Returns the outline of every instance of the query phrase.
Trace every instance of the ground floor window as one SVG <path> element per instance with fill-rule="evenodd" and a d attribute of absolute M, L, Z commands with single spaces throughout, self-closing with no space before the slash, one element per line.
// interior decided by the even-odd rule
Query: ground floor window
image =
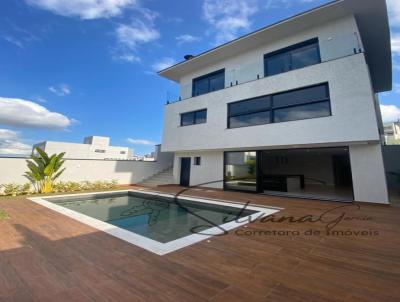
<path fill-rule="evenodd" d="M 264 150 L 248 152 L 225 152 L 225 179 L 224 183 L 225 189 L 233 190 L 252 191 L 269 194 L 275 194 L 304 197 L 309 198 L 318 198 L 340 200 L 353 200 L 353 187 L 348 147 L 338 147 L 336 148 L 321 148 L 299 149 L 277 150 Z"/>

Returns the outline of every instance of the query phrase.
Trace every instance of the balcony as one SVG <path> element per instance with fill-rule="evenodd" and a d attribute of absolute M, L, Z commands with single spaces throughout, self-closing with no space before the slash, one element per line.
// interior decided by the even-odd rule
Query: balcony
<path fill-rule="evenodd" d="M 321 62 L 319 64 L 358 54 L 364 52 L 364 50 L 360 39 L 358 33 L 355 32 L 350 34 L 346 34 L 336 35 L 325 38 L 319 38 L 319 44 L 321 56 Z M 232 87 L 253 81 L 256 81 L 264 78 L 264 67 L 261 59 L 257 62 L 249 63 L 236 66 L 232 68 L 227 68 L 225 71 L 225 89 L 228 89 Z M 181 84 L 181 95 L 178 97 L 173 97 L 168 93 L 166 105 L 185 100 L 196 98 L 198 96 L 192 96 L 192 82 Z"/>

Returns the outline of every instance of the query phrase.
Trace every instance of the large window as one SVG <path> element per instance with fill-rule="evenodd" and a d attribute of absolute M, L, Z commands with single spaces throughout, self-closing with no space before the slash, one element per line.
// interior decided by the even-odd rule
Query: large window
<path fill-rule="evenodd" d="M 207 117 L 207 109 L 203 109 L 203 110 L 194 111 L 181 114 L 181 126 L 185 126 L 197 124 L 206 123 Z"/>
<path fill-rule="evenodd" d="M 279 50 L 269 54 L 264 55 L 264 62 L 265 76 L 269 76 L 297 69 L 311 65 L 316 64 L 321 62 L 318 39 L 316 38 L 311 40 L 291 46 L 287 48 Z"/>
<path fill-rule="evenodd" d="M 233 128 L 273 123 L 313 118 L 331 116 L 331 111 L 328 84 L 315 85 L 317 86 L 308 87 L 278 94 L 263 96 L 251 99 L 228 104 L 228 128 Z"/>
<path fill-rule="evenodd" d="M 214 91 L 222 89 L 225 87 L 225 70 L 223 69 L 194 79 L 193 78 L 192 96 L 196 96 L 208 93 Z"/>
<path fill-rule="evenodd" d="M 257 163 L 256 152 L 225 152 L 225 166 L 224 185 L 226 189 L 246 191 L 250 191 L 257 192 Z"/>

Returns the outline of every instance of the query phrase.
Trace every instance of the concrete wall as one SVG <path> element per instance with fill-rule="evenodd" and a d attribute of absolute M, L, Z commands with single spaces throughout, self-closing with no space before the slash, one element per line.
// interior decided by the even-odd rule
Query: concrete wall
<path fill-rule="evenodd" d="M 379 144 L 366 144 L 364 145 L 355 145 L 349 147 L 351 166 L 355 200 L 358 201 L 364 201 L 378 203 L 388 203 L 389 201 L 382 151 L 382 146 Z"/>
<path fill-rule="evenodd" d="M 90 181 L 105 180 L 109 181 L 116 179 L 119 184 L 135 184 L 173 165 L 173 154 L 165 153 L 158 154 L 158 160 L 153 162 L 117 160 L 78 160 L 66 159 L 65 165 L 66 170 L 60 178 L 61 181 Z M 0 157 L 0 184 L 11 183 L 23 184 L 29 182 L 23 175 L 27 170 L 26 163 L 26 159 L 22 158 L 12 158 Z"/>

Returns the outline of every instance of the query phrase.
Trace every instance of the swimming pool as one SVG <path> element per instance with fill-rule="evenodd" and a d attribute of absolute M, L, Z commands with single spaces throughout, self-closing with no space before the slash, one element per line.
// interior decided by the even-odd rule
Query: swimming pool
<path fill-rule="evenodd" d="M 223 201 L 189 197 L 178 197 L 173 195 L 131 190 L 60 196 L 37 198 L 30 198 L 35 202 L 124 240 L 157 254 L 163 255 L 213 236 L 226 234 L 229 230 L 247 224 L 251 220 L 275 213 L 277 209 L 251 206 Z"/>

